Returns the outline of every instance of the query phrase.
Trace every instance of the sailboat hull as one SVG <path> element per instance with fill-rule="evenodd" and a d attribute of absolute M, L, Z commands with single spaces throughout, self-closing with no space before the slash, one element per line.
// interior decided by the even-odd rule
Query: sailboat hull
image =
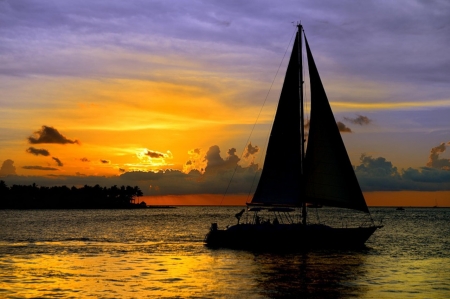
<path fill-rule="evenodd" d="M 380 226 L 347 228 L 334 228 L 324 225 L 281 224 L 276 225 L 264 224 L 259 225 L 251 224 L 240 224 L 232 226 L 225 230 L 213 229 L 206 235 L 205 240 L 206 245 L 210 247 L 220 247 L 240 249 L 304 249 L 313 248 L 326 249 L 331 248 L 362 248 L 367 240 Z"/>

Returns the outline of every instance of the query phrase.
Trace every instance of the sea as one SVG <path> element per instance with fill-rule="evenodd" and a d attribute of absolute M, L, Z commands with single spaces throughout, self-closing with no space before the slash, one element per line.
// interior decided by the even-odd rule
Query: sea
<path fill-rule="evenodd" d="M 203 244 L 204 237 L 213 221 L 221 228 L 237 223 L 235 216 L 243 207 L 177 207 L 170 209 L 89 210 L 0 210 L 0 298 L 422 298 L 450 298 L 450 208 L 371 208 L 371 214 L 375 221 L 384 225 L 366 243 L 366 247 L 358 250 L 313 250 L 272 252 L 223 249 L 210 249 Z M 349 226 L 349 216 L 342 215 L 340 210 L 324 208 L 310 214 L 324 222 L 330 221 L 338 225 Z"/>

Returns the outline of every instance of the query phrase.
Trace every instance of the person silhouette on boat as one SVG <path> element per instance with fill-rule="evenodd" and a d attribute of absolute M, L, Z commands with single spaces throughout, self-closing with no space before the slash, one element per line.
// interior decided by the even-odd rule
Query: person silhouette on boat
<path fill-rule="evenodd" d="M 239 213 L 235 214 L 236 219 L 237 217 L 238 223 L 239 224 L 241 216 L 242 216 L 245 211 L 245 209 L 242 209 Z"/>

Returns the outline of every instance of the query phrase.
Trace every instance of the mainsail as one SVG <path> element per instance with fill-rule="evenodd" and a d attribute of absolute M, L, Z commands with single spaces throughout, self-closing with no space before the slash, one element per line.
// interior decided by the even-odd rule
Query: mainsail
<path fill-rule="evenodd" d="M 299 34 L 297 34 L 294 44 L 282 89 L 268 144 L 263 168 L 259 182 L 251 203 L 265 205 L 278 205 L 301 206 L 300 196 L 301 166 L 300 144 L 301 140 L 300 131 L 299 71 L 298 57 L 299 49 L 298 45 L 299 41 Z"/>
<path fill-rule="evenodd" d="M 294 44 L 268 144 L 264 165 L 260 180 L 252 200 L 251 205 L 273 205 L 300 206 L 305 202 L 327 206 L 348 208 L 368 212 L 368 209 L 343 142 L 324 89 L 307 41 L 305 36 L 311 91 L 310 127 L 308 137 L 308 144 L 305 157 L 301 156 L 301 140 L 305 138 L 301 135 L 300 125 L 303 118 L 300 114 L 302 101 L 299 95 L 300 80 L 299 71 L 302 67 L 301 60 L 298 54 L 301 50 L 299 47 L 301 30 L 299 30 Z"/>

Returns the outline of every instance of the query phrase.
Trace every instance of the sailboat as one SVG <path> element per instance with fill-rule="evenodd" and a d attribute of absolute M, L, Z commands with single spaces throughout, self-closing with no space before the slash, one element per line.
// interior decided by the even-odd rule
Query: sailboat
<path fill-rule="evenodd" d="M 368 226 L 346 227 L 337 228 L 322 224 L 310 224 L 307 220 L 307 206 L 344 208 L 370 213 L 349 158 L 319 75 L 302 25 L 298 23 L 297 31 L 272 127 L 267 147 L 262 173 L 251 202 L 247 203 L 247 213 L 255 213 L 247 223 L 240 223 L 242 212 L 237 214 L 238 224 L 222 229 L 218 228 L 217 223 L 213 223 L 205 238 L 206 245 L 212 247 L 249 248 L 284 248 L 299 247 L 316 248 L 355 247 L 363 246 L 366 241 L 381 225 L 376 226 L 371 216 L 371 222 Z M 304 40 L 308 64 L 310 84 L 310 108 L 309 133 L 305 132 L 305 126 L 303 85 L 302 40 Z M 271 221 L 261 221 L 258 212 L 268 210 L 279 216 Z M 289 213 L 301 210 L 301 218 L 290 217 Z M 290 162 L 282 163 L 280 157 Z"/>

